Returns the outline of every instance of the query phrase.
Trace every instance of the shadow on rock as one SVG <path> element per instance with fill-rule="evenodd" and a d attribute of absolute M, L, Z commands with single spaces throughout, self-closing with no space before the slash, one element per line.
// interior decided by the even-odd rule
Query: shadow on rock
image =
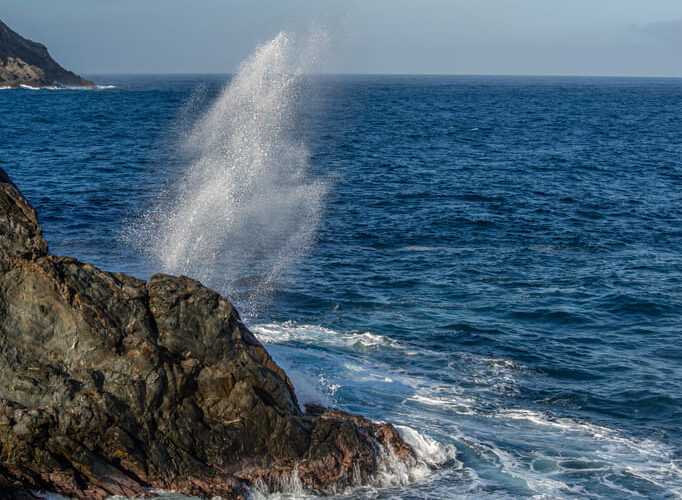
<path fill-rule="evenodd" d="M 376 424 L 360 416 L 317 408 L 303 414 L 289 379 L 244 324 L 230 302 L 191 278 L 156 274 L 146 282 L 121 273 L 108 273 L 73 258 L 50 255 L 35 212 L 0 168 L 0 492 L 7 492 L 5 498 L 33 498 L 29 490 L 50 491 L 75 498 L 102 499 L 111 495 L 146 496 L 153 487 L 203 497 L 243 498 L 254 484 L 276 491 L 295 474 L 304 488 L 322 493 L 369 481 L 380 465 L 386 449 L 404 461 L 414 461 L 413 452 L 390 424 Z"/>

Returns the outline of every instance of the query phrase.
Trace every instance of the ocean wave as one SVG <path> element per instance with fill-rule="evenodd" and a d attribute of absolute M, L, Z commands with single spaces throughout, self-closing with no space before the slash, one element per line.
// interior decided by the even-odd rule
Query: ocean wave
<path fill-rule="evenodd" d="M 514 360 L 465 352 L 435 353 L 371 332 L 341 332 L 317 325 L 304 325 L 288 322 L 257 325 L 252 328 L 288 373 L 293 373 L 295 387 L 309 394 L 316 385 L 319 392 L 333 395 L 327 400 L 342 406 L 349 394 L 380 394 L 387 400 L 402 396 L 403 408 L 381 417 L 396 423 L 404 439 L 414 447 L 421 461 L 415 468 L 384 476 L 374 486 L 387 488 L 427 478 L 433 471 L 432 465 L 451 458 L 447 471 L 469 470 L 469 464 L 456 461 L 454 449 L 469 450 L 501 477 L 511 477 L 527 488 L 529 496 L 536 498 L 571 498 L 589 496 L 604 498 L 629 491 L 656 491 L 666 495 L 679 495 L 682 487 L 682 476 L 673 446 L 651 439 L 637 439 L 620 430 L 577 419 L 556 417 L 539 409 L 507 408 L 501 406 L 510 397 L 515 397 L 519 392 L 517 377 L 532 375 L 530 368 Z M 386 366 L 372 349 L 399 354 L 415 351 L 420 368 Z M 410 431 L 415 428 L 451 430 L 436 439 L 422 439 Z M 460 489 L 475 488 L 475 471 L 470 470 L 470 480 L 460 483 Z M 602 485 L 604 493 L 595 493 L 595 481 Z M 483 497 L 492 498 L 488 487 Z M 449 376 L 443 379 L 444 367 Z M 462 492 L 453 490 L 455 497 Z"/>
<path fill-rule="evenodd" d="M 56 85 L 42 86 L 38 87 L 25 84 L 20 84 L 18 88 L 21 89 L 38 91 L 39 90 L 64 90 L 67 88 L 60 86 Z M 6 88 L 10 88 L 12 87 L 8 87 Z"/>
<path fill-rule="evenodd" d="M 287 374 L 295 387 L 297 396 L 301 405 L 311 403 L 334 407 L 337 403 L 337 393 L 352 380 L 352 384 L 366 384 L 371 386 L 402 383 L 393 378 L 389 366 L 377 370 L 375 362 L 369 362 L 363 357 L 374 352 L 388 350 L 409 354 L 410 348 L 387 336 L 367 332 L 347 331 L 338 331 L 318 325 L 300 324 L 292 322 L 249 325 L 251 329 L 259 340 L 265 344 L 272 357 Z M 311 364 L 311 359 L 317 360 Z"/>
<path fill-rule="evenodd" d="M 553 476 L 561 474 L 565 476 L 599 474 L 601 483 L 616 485 L 616 489 L 624 493 L 631 490 L 616 484 L 626 478 L 636 478 L 638 482 L 648 488 L 667 494 L 682 495 L 682 473 L 676 448 L 661 441 L 646 438 L 638 439 L 627 435 L 621 430 L 571 418 L 559 418 L 540 411 L 521 409 L 499 409 L 491 417 L 502 419 L 526 436 L 537 436 L 546 435 L 551 439 L 561 438 L 564 447 L 554 453 L 534 451 L 535 461 L 545 462 L 542 469 L 547 469 L 549 464 L 554 469 Z M 509 463 L 504 466 L 525 478 L 528 486 L 537 491 L 547 491 L 543 478 L 548 474 L 546 470 L 540 471 L 542 477 L 538 478 L 534 471 Z M 524 422 L 532 428 L 519 428 L 518 422 Z M 565 491 L 576 492 L 569 488 L 560 488 Z"/>
<path fill-rule="evenodd" d="M 262 342 L 267 344 L 296 341 L 303 342 L 313 342 L 318 345 L 341 346 L 362 350 L 373 349 L 384 347 L 398 349 L 405 348 L 401 343 L 387 336 L 365 332 L 351 331 L 341 332 L 318 325 L 300 324 L 293 322 L 286 322 L 282 323 L 272 323 L 251 325 L 250 328 Z"/>
<path fill-rule="evenodd" d="M 463 465 L 457 459 L 457 450 L 454 445 L 441 443 L 407 426 L 396 426 L 403 440 L 412 447 L 415 454 L 415 459 L 407 462 L 397 458 L 392 450 L 382 450 L 382 462 L 376 475 L 370 484 L 382 488 L 386 488 L 394 486 L 404 486 L 424 480 L 430 476 L 437 470 L 447 464 L 449 469 L 462 469 Z"/>
<path fill-rule="evenodd" d="M 442 466 L 446 463 L 451 462 L 456 463 L 459 468 L 462 464 L 457 459 L 457 450 L 455 446 L 450 444 L 444 444 L 426 435 L 421 433 L 410 427 L 402 425 L 396 427 L 404 441 L 412 447 L 417 457 L 417 460 L 433 468 Z"/>
<path fill-rule="evenodd" d="M 527 367 L 512 360 L 466 353 L 442 353 L 371 332 L 339 331 L 318 325 L 300 324 L 289 321 L 282 323 L 255 324 L 249 327 L 267 347 L 274 359 L 289 375 L 302 401 L 326 405 L 336 404 L 339 389 L 349 385 L 358 390 L 362 384 L 366 390 L 381 390 L 405 395 L 403 400 L 465 414 L 475 413 L 477 407 L 490 407 L 480 399 L 486 395 L 511 396 L 519 393 L 517 375 L 527 372 Z M 444 367 L 460 381 L 477 388 L 477 392 L 464 397 L 459 393 L 457 385 L 441 385 L 436 381 L 443 373 Z M 391 360 L 407 356 L 420 364 L 420 375 L 406 373 L 404 369 L 393 365 Z"/>
<path fill-rule="evenodd" d="M 38 87 L 25 84 L 20 84 L 18 88 L 28 90 L 95 90 L 103 90 L 114 89 L 118 87 L 115 85 L 97 85 L 93 89 L 92 87 L 76 86 L 59 86 L 55 85 Z M 0 90 L 12 90 L 18 87 L 4 86 L 0 86 Z"/>
<path fill-rule="evenodd" d="M 466 415 L 476 415 L 477 413 L 475 409 L 476 401 L 472 398 L 459 398 L 452 395 L 445 397 L 440 397 L 429 395 L 415 394 L 406 400 L 419 403 L 424 405 L 446 409 L 457 414 Z"/>
<path fill-rule="evenodd" d="M 67 86 L 59 87 L 59 89 L 66 90 L 77 90 L 82 91 L 103 90 L 114 89 L 118 87 L 114 85 L 95 85 L 94 87 L 76 86 Z"/>
<path fill-rule="evenodd" d="M 406 461 L 402 460 L 397 457 L 393 450 L 381 446 L 378 470 L 368 484 L 351 486 L 337 491 L 333 491 L 335 497 L 348 498 L 367 497 L 375 497 L 377 488 L 389 488 L 414 484 L 423 480 L 434 474 L 440 468 L 447 464 L 450 469 L 463 469 L 462 463 L 456 459 L 457 449 L 451 445 L 444 445 L 429 437 L 407 426 L 396 426 L 403 440 L 410 445 L 415 453 L 415 459 Z M 255 487 L 250 490 L 250 500 L 274 500 L 316 498 L 321 498 L 318 494 L 305 489 L 298 475 L 294 472 L 290 477 L 286 478 L 277 485 L 278 492 L 269 491 L 266 487 Z"/>

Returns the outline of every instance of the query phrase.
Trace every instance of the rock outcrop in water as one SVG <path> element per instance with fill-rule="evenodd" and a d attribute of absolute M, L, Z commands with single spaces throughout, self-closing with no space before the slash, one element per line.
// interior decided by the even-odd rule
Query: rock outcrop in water
<path fill-rule="evenodd" d="M 294 478 L 308 489 L 324 492 L 365 481 L 382 466 L 386 454 L 408 461 L 414 460 L 412 449 L 401 440 L 394 427 L 337 411 L 301 412 L 290 380 L 241 321 L 230 302 L 190 278 L 156 274 L 146 282 L 121 273 L 107 273 L 73 258 L 50 255 L 34 210 L 0 168 L 0 493 L 5 498 L 31 498 L 30 490 L 44 490 L 82 499 L 102 499 L 110 495 L 138 496 L 148 494 L 153 487 L 204 497 L 242 498 L 251 484 L 277 489 Z"/>
<path fill-rule="evenodd" d="M 61 67 L 49 54 L 46 47 L 41 44 L 24 38 L 12 30 L 0 20 L 0 86 L 18 87 L 24 85 L 35 87 L 64 86 L 95 87 L 94 83 L 79 76 Z"/>

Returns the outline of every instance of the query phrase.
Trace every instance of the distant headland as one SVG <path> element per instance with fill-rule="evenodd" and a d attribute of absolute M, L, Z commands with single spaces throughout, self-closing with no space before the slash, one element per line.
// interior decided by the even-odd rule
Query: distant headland
<path fill-rule="evenodd" d="M 61 87 L 66 86 L 87 87 L 91 88 L 96 86 L 93 82 L 85 79 L 74 73 L 63 68 L 50 56 L 46 47 L 42 44 L 26 39 L 11 29 L 0 20 L 0 87 L 7 87 L 16 88 L 23 85 L 33 87 Z"/>

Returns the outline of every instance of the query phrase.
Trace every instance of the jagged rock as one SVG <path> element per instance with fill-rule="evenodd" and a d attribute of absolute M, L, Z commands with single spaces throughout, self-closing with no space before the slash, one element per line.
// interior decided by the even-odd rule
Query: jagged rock
<path fill-rule="evenodd" d="M 303 414 L 290 381 L 244 324 L 230 302 L 191 278 L 156 274 L 147 282 L 119 273 L 108 273 L 73 258 L 50 255 L 34 210 L 0 168 L 0 492 L 11 498 L 30 498 L 30 490 L 46 490 L 81 499 L 102 499 L 110 495 L 138 496 L 148 494 L 149 488 L 160 488 L 203 497 L 243 498 L 249 485 L 263 484 L 276 489 L 296 472 L 303 486 L 321 493 L 365 481 L 380 467 L 385 448 L 404 460 L 413 460 L 413 453 L 390 424 L 375 424 L 365 418 L 317 407 Z"/>
<path fill-rule="evenodd" d="M 41 44 L 24 38 L 12 30 L 0 20 L 0 86 L 17 87 L 21 85 L 36 87 L 63 86 L 96 87 L 94 83 L 79 76 L 61 67 L 49 54 L 46 47 Z"/>

